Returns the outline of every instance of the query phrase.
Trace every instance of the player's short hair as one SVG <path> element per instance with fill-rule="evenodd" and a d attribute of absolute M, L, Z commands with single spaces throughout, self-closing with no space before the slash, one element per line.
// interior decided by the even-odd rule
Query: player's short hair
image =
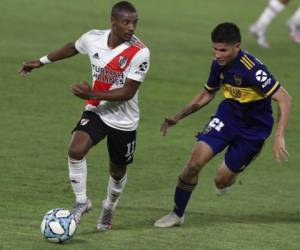
<path fill-rule="evenodd" d="M 134 6 L 130 3 L 126 1 L 121 1 L 117 3 L 112 7 L 111 14 L 111 16 L 114 17 L 118 18 L 120 16 L 119 13 L 123 11 L 132 12 L 136 13 L 137 12 Z"/>
<path fill-rule="evenodd" d="M 220 24 L 215 27 L 211 34 L 211 39 L 213 43 L 236 43 L 241 42 L 241 37 L 240 30 L 236 24 L 228 22 L 225 22 Z"/>

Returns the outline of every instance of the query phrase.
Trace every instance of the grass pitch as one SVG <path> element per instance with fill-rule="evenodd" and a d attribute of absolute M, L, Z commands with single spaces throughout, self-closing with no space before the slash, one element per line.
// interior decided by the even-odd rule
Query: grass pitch
<path fill-rule="evenodd" d="M 238 249 L 300 249 L 299 152 L 299 99 L 299 46 L 290 41 L 284 22 L 297 6 L 294 2 L 274 21 L 268 32 L 272 49 L 266 50 L 260 49 L 248 32 L 248 27 L 260 13 L 267 1 L 214 0 L 208 1 L 189 0 L 185 1 L 144 1 L 140 0 L 132 1 L 139 11 L 140 21 L 137 33 L 151 49 L 151 69 L 140 91 L 141 118 L 135 162 L 129 169 L 128 184 L 115 215 L 112 232 L 96 233 L 95 223 L 100 211 L 100 203 L 105 196 L 108 176 L 108 161 L 105 141 L 94 148 L 88 156 L 88 193 L 94 204 L 94 210 L 84 217 L 72 241 L 62 246 L 45 242 L 40 232 L 40 225 L 44 212 L 55 207 L 72 208 L 73 196 L 69 183 L 66 156 L 71 130 L 79 118 L 83 107 L 83 102 L 71 95 L 69 87 L 72 82 L 82 80 L 91 80 L 89 61 L 84 55 L 46 66 L 32 73 L 28 78 L 22 79 L 16 73 L 23 60 L 39 57 L 69 41 L 73 41 L 86 31 L 95 28 L 103 29 L 109 27 L 109 11 L 115 1 L 77 0 L 72 1 L 62 0 L 0 0 L 0 28 L 2 36 L 0 43 L 1 142 L 0 159 L 0 249 Z M 241 27 L 243 38 L 243 48 L 251 52 L 267 64 L 270 70 L 293 97 L 293 113 L 286 135 L 287 144 L 290 154 L 290 160 L 282 167 L 276 166 L 272 158 L 272 138 L 268 141 L 261 155 L 241 177 L 239 181 L 225 197 L 215 197 L 212 179 L 218 165 L 222 159 L 222 153 L 206 166 L 188 207 L 184 226 L 170 229 L 157 229 L 152 226 L 154 220 L 169 212 L 172 206 L 173 194 L 178 175 L 187 159 L 194 142 L 193 136 L 203 127 L 221 99 L 221 94 L 205 109 L 185 119 L 169 131 L 166 138 L 159 136 L 159 127 L 163 117 L 173 114 L 190 100 L 202 87 L 207 79 L 211 58 L 210 32 L 216 24 L 225 21 L 234 21 Z"/>

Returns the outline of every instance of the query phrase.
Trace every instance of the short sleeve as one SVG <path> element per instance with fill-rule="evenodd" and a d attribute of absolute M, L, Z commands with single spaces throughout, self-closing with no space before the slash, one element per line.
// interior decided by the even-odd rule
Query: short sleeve
<path fill-rule="evenodd" d="M 87 54 L 88 53 L 87 46 L 87 40 L 88 32 L 84 34 L 75 42 L 75 47 L 79 53 L 83 54 Z"/>
<path fill-rule="evenodd" d="M 220 75 L 219 68 L 216 61 L 213 61 L 212 63 L 210 72 L 209 77 L 206 84 L 204 88 L 209 92 L 213 92 L 218 90 L 220 87 Z"/>
<path fill-rule="evenodd" d="M 129 72 L 127 76 L 127 78 L 140 82 L 144 82 L 143 81 L 149 69 L 150 65 L 150 52 L 148 48 L 144 48 L 139 51 L 136 54 L 132 59 L 129 66 Z"/>
<path fill-rule="evenodd" d="M 249 71 L 249 82 L 261 91 L 265 96 L 266 97 L 271 96 L 280 88 L 280 84 L 279 83 L 268 70 L 266 66 L 262 64 L 257 65 L 253 70 Z"/>

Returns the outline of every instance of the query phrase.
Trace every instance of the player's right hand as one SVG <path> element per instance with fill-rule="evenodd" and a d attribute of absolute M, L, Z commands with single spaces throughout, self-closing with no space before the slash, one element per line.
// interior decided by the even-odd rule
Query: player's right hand
<path fill-rule="evenodd" d="M 163 123 L 162 124 L 160 128 L 160 133 L 161 131 L 162 136 L 165 136 L 167 132 L 168 128 L 176 124 L 177 124 L 178 120 L 173 117 L 167 117 L 169 118 L 165 118 Z"/>
<path fill-rule="evenodd" d="M 27 76 L 32 70 L 43 66 L 44 64 L 39 61 L 41 60 L 35 59 L 37 60 L 33 60 L 24 62 L 23 63 L 21 67 L 18 71 L 18 73 L 22 76 Z"/>

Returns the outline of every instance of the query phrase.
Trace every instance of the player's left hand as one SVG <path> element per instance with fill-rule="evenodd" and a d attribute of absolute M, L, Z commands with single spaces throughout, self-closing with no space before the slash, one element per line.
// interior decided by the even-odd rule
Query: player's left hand
<path fill-rule="evenodd" d="M 273 153 L 274 157 L 277 162 L 277 163 L 281 165 L 284 162 L 288 161 L 288 157 L 289 155 L 287 150 L 285 146 L 285 141 L 284 136 L 277 135 L 276 137 L 275 135 L 275 139 L 273 147 Z"/>
<path fill-rule="evenodd" d="M 71 90 L 73 94 L 82 99 L 92 99 L 93 97 L 93 93 L 94 93 L 92 89 L 89 84 L 85 81 L 81 82 L 83 83 L 73 83 L 71 86 Z"/>

